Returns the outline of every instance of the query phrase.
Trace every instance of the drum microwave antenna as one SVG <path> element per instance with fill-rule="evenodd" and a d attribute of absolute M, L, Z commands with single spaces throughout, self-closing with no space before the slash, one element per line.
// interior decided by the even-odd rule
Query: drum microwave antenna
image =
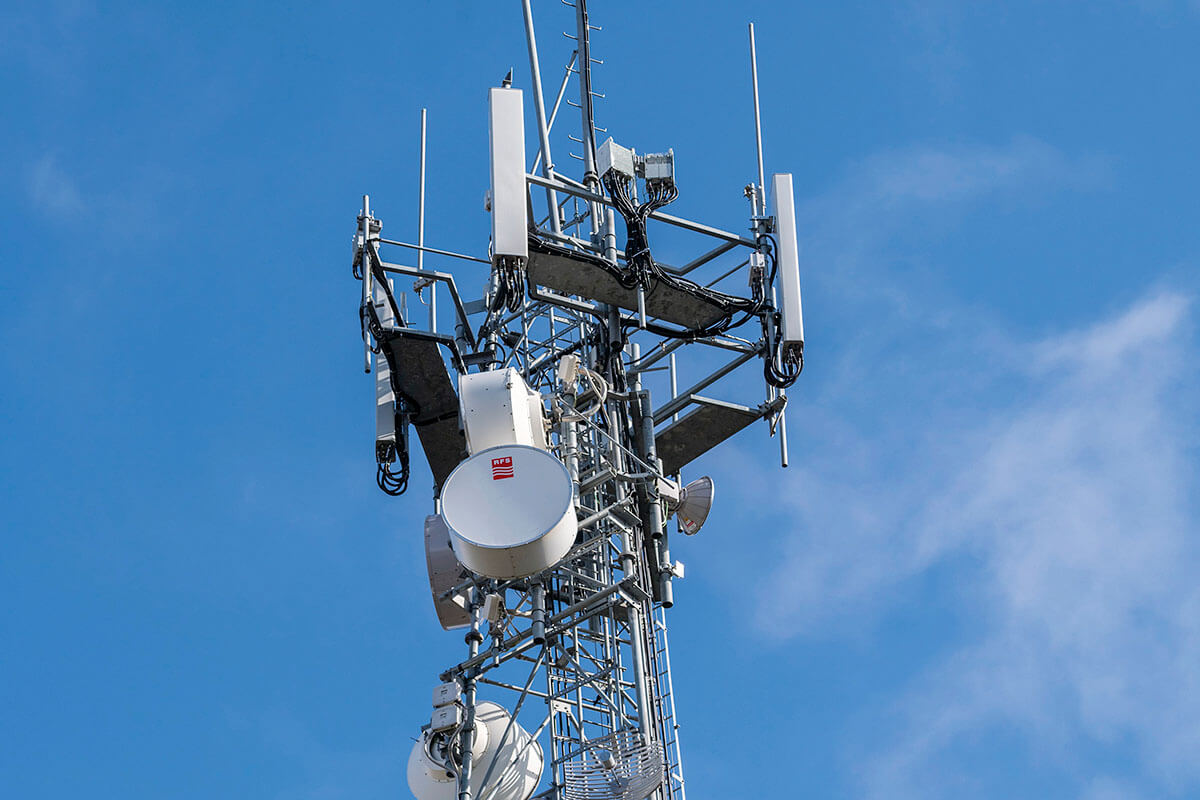
<path fill-rule="evenodd" d="M 424 536 L 432 604 L 443 629 L 462 632 L 466 650 L 435 678 L 429 715 L 409 756 L 408 783 L 417 800 L 686 800 L 666 617 L 685 569 L 670 549 L 669 519 L 686 535 L 701 530 L 714 503 L 711 478 L 682 479 L 697 459 L 756 422 L 779 441 L 781 464 L 787 465 L 785 407 L 804 363 L 799 264 L 791 175 L 764 173 L 754 28 L 749 28 L 755 144 L 747 225 L 740 233 L 663 212 L 686 188 L 687 164 L 677 171 L 673 149 L 645 153 L 618 143 L 596 124 L 594 32 L 586 0 L 574 0 L 573 43 L 554 102 L 547 105 L 530 0 L 523 0 L 530 83 L 513 72 L 488 92 L 490 250 L 484 256 L 425 246 L 426 114 L 421 115 L 417 243 L 388 238 L 365 195 L 353 241 L 353 274 L 361 283 L 360 313 L 366 370 L 375 376 L 377 483 L 388 495 L 403 495 L 415 479 L 410 456 L 414 431 L 433 483 Z M 551 155 L 562 102 L 573 84 L 580 113 L 577 135 L 567 134 L 583 171 L 574 178 Z M 653 245 L 667 237 L 696 249 L 693 257 L 675 265 L 660 259 Z M 458 285 L 485 285 L 481 297 L 463 298 Z M 535 131 L 527 136 L 525 106 L 532 100 Z"/>

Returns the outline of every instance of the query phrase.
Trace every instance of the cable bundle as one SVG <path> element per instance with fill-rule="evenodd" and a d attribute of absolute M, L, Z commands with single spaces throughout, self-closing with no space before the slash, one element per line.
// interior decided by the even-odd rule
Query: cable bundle
<path fill-rule="evenodd" d="M 514 257 L 503 257 L 499 258 L 494 274 L 496 282 L 495 290 L 490 301 L 489 311 L 496 312 L 506 309 L 513 313 L 518 312 L 521 308 L 524 297 L 524 281 L 523 268 L 520 260 Z"/>
<path fill-rule="evenodd" d="M 677 290 L 700 297 L 723 311 L 723 316 L 712 324 L 671 334 L 676 338 L 694 339 L 717 335 L 742 324 L 761 309 L 765 299 L 756 287 L 756 297 L 752 300 L 733 297 L 710 289 L 681 276 L 663 270 L 654 260 L 649 247 L 646 227 L 650 214 L 678 198 L 678 190 L 672 182 L 646 181 L 647 203 L 635 204 L 632 194 L 633 178 L 610 170 L 602 179 L 616 208 L 626 223 L 627 235 L 625 250 L 628 269 L 614 268 L 610 270 L 623 287 L 628 289 L 641 288 L 648 297 L 659 286 L 665 284 Z M 746 314 L 735 322 L 733 315 L 742 310 Z"/>
<path fill-rule="evenodd" d="M 400 496 L 407 490 L 410 475 L 409 458 L 407 447 L 397 448 L 395 443 L 387 442 L 377 445 L 377 484 L 382 491 L 391 496 Z M 399 472 L 394 472 L 391 465 L 398 460 Z"/>
<path fill-rule="evenodd" d="M 781 353 L 781 343 L 777 340 L 773 351 L 768 358 L 764 359 L 764 377 L 770 385 L 783 389 L 790 388 L 798 378 L 802 371 L 804 364 L 802 348 L 795 348 Z"/>

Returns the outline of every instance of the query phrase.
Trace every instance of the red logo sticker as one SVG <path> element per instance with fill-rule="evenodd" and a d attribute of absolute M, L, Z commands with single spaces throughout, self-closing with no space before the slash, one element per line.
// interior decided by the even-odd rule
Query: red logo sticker
<path fill-rule="evenodd" d="M 494 458 L 491 460 L 493 480 L 499 480 L 514 477 L 514 472 L 513 461 L 511 457 L 503 457 L 501 458 Z"/>

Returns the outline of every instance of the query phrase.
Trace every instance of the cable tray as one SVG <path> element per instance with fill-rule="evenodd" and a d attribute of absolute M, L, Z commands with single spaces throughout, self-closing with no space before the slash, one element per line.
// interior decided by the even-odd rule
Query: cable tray
<path fill-rule="evenodd" d="M 391 368 L 393 390 L 411 407 L 412 419 L 435 481 L 438 488 L 465 456 L 465 442 L 459 421 L 459 401 L 439 348 L 444 345 L 454 347 L 452 337 L 406 328 L 389 328 L 380 343 Z"/>
<path fill-rule="evenodd" d="M 657 456 L 663 461 L 664 475 L 677 474 L 681 468 L 739 432 L 754 422 L 776 412 L 784 403 L 783 398 L 755 407 L 751 407 L 704 397 L 695 394 L 687 396 L 687 405 L 695 405 L 699 407 L 655 434 Z"/>
<path fill-rule="evenodd" d="M 573 295 L 617 306 L 628 311 L 638 311 L 637 290 L 624 288 L 608 270 L 606 262 L 596 256 L 547 243 L 530 237 L 527 274 L 533 282 L 564 294 Z M 691 329 L 709 326 L 719 320 L 726 314 L 721 307 L 704 298 L 660 282 L 645 298 L 645 308 L 649 316 Z"/>

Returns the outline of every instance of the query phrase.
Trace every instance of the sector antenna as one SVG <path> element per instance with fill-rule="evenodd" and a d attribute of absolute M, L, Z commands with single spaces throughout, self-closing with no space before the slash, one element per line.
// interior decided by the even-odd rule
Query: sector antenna
<path fill-rule="evenodd" d="M 430 678 L 429 716 L 415 721 L 408 784 L 417 800 L 685 800 L 680 724 L 670 665 L 667 623 L 685 567 L 672 554 L 673 533 L 697 534 L 717 497 L 712 479 L 691 473 L 695 460 L 753 425 L 778 440 L 780 462 L 787 466 L 786 405 L 804 363 L 799 261 L 791 174 L 764 175 L 754 31 L 750 25 L 750 78 L 746 102 L 748 184 L 728 187 L 746 198 L 747 215 L 717 226 L 666 213 L 702 166 L 677 162 L 669 142 L 643 142 L 629 126 L 611 135 L 597 124 L 601 62 L 592 50 L 597 32 L 586 2 L 547 4 L 548 16 L 569 26 L 553 89 L 544 87 L 530 1 L 523 0 L 529 80 L 514 69 L 480 98 L 466 98 L 490 133 L 487 203 L 473 213 L 451 208 L 456 227 L 491 231 L 487 252 L 425 246 L 426 113 L 421 111 L 419 211 L 415 241 L 388 237 L 365 195 L 353 242 L 353 275 L 361 284 L 359 312 L 365 371 L 375 374 L 376 480 L 383 492 L 425 505 L 424 538 L 432 611 L 447 636 L 422 646 L 444 649 L 446 668 Z M 427 462 L 433 486 L 411 486 L 416 457 Z M 710 524 L 688 549 L 722 534 Z M 705 160 L 732 157 L 714 142 Z M 554 141 L 568 156 L 560 166 L 551 153 Z"/>

